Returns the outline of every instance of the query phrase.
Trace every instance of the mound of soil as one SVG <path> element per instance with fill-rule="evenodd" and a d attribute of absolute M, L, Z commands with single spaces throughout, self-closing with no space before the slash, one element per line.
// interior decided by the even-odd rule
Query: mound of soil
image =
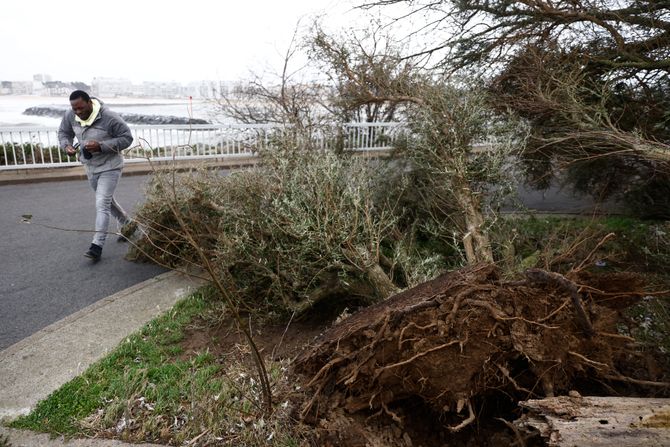
<path fill-rule="evenodd" d="M 252 334 L 259 351 L 267 358 L 271 360 L 292 360 L 308 345 L 323 333 L 324 321 L 306 320 L 301 319 L 291 321 L 287 323 L 269 323 L 253 326 Z M 217 358 L 224 358 L 233 357 L 240 361 L 250 363 L 252 359 L 247 355 L 249 349 L 245 338 L 235 325 L 234 321 L 228 320 L 226 322 L 214 325 L 206 321 L 199 321 L 185 331 L 183 341 L 179 344 L 182 349 L 180 359 L 189 359 L 202 352 L 207 351 Z"/>
<path fill-rule="evenodd" d="M 295 360 L 295 372 L 304 377 L 306 391 L 299 418 L 319 429 L 319 445 L 359 446 L 475 445 L 482 446 L 513 445 L 518 437 L 506 422 L 520 415 L 516 404 L 521 400 L 566 394 L 573 389 L 585 395 L 617 393 L 623 395 L 667 394 L 667 386 L 657 383 L 664 379 L 664 372 L 649 365 L 631 338 L 619 334 L 618 329 L 625 320 L 621 311 L 642 295 L 638 278 L 609 274 L 608 278 L 583 274 L 570 278 L 539 270 L 528 271 L 524 281 L 502 282 L 494 265 L 478 265 L 444 275 L 358 312 L 332 327 Z"/>

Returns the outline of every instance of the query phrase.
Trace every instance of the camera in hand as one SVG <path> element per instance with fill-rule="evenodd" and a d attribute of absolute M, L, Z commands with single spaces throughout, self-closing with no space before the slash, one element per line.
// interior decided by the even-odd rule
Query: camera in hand
<path fill-rule="evenodd" d="M 83 147 L 81 147 L 81 151 L 82 155 L 85 159 L 90 159 L 92 158 L 92 154 Z M 72 146 L 76 149 L 79 149 L 80 147 L 80 143 L 78 142 Z"/>

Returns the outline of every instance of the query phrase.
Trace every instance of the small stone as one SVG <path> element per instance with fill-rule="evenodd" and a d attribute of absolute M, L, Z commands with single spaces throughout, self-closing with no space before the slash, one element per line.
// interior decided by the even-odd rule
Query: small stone
<path fill-rule="evenodd" d="M 582 397 L 580 393 L 579 392 L 575 390 L 571 390 L 570 392 L 569 390 L 568 396 L 574 398 L 580 398 Z"/>

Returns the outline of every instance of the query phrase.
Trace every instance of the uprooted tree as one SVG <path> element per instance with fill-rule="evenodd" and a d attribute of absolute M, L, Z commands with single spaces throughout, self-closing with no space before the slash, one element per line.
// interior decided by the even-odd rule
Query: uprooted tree
<path fill-rule="evenodd" d="M 511 155 L 525 137 L 524 127 L 491 107 L 491 93 L 477 84 L 427 70 L 414 60 L 372 49 L 317 34 L 312 53 L 328 66 L 339 100 L 340 117 L 405 117 L 408 131 L 396 158 L 389 164 L 361 160 L 346 153 L 318 152 L 295 136 L 311 134 L 317 95 L 300 96 L 301 87 L 285 76 L 279 86 L 257 85 L 255 90 L 239 91 L 240 97 L 255 98 L 269 115 L 254 115 L 256 108 L 232 110 L 252 122 L 270 119 L 299 131 L 277 141 L 278 149 L 262 153 L 257 167 L 223 176 L 214 172 L 158 173 L 138 217 L 147 233 L 137 244 L 138 253 L 170 265 L 183 262 L 205 265 L 238 316 L 261 310 L 293 315 L 311 310 L 340 310 L 348 305 L 373 304 L 330 329 L 296 362 L 296 370 L 305 377 L 306 394 L 298 393 L 299 417 L 326 432 L 319 445 L 361 445 L 360 440 L 346 438 L 358 434 L 369 445 L 413 445 L 402 435 L 430 420 L 437 436 L 470 433 L 463 444 L 486 436 L 479 428 L 491 423 L 509 427 L 519 400 L 578 390 L 622 393 L 655 392 L 667 396 L 667 375 L 658 368 L 644 368 L 654 362 L 638 350 L 629 334 L 622 334 L 622 308 L 647 294 L 635 275 L 592 277 L 583 267 L 594 260 L 592 254 L 564 276 L 531 269 L 522 281 L 505 281 L 495 265 L 486 221 L 496 204 L 495 194 L 504 194 L 514 172 Z M 419 279 L 434 278 L 444 264 L 418 272 L 423 261 L 413 249 L 417 227 L 432 239 L 456 242 L 472 265 L 415 287 Z M 607 117 L 601 119 L 584 100 L 582 89 L 572 94 L 573 81 L 568 84 L 558 102 L 562 114 L 566 105 L 576 105 L 573 114 L 565 113 L 566 120 L 608 123 L 615 135 L 633 142 L 630 135 Z M 414 215 L 403 208 L 407 190 L 415 194 Z M 483 150 L 477 145 L 492 134 L 499 138 Z M 507 431 L 506 445 L 525 443 Z M 268 392 L 267 411 L 273 403 Z"/>
<path fill-rule="evenodd" d="M 667 201 L 667 187 L 670 169 L 670 127 L 667 114 L 670 83 L 670 3 L 666 1 L 636 0 L 557 0 L 509 1 L 455 0 L 425 1 L 384 0 L 366 2 L 364 8 L 385 7 L 403 5 L 410 9 L 398 21 L 412 16 L 425 18 L 426 28 L 415 32 L 424 36 L 425 46 L 413 51 L 412 56 L 428 58 L 435 67 L 481 75 L 487 79 L 500 110 L 510 110 L 528 121 L 532 129 L 528 142 L 529 156 L 538 180 L 550 178 L 554 160 L 562 167 L 570 167 L 577 187 L 599 197 L 621 192 L 638 204 L 637 211 L 654 207 L 660 217 L 670 215 L 670 205 Z"/>

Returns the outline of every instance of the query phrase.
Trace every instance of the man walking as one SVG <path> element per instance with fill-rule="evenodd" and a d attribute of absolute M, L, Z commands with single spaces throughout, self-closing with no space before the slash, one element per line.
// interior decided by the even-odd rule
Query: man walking
<path fill-rule="evenodd" d="M 122 226 L 120 241 L 130 237 L 136 228 L 136 223 L 132 221 L 113 197 L 117 185 L 121 176 L 123 161 L 122 151 L 131 145 L 133 138 L 129 127 L 118 114 L 109 110 L 98 98 L 91 98 L 85 91 L 75 90 L 69 97 L 71 109 L 67 111 L 61 123 L 58 134 L 60 148 L 65 150 L 68 155 L 74 155 L 78 152 L 73 145 L 75 137 L 79 148 L 78 159 L 83 163 L 90 185 L 95 192 L 96 207 L 95 233 L 89 249 L 85 252 L 85 256 L 95 261 L 100 259 L 109 227 L 110 215 L 116 218 Z"/>

